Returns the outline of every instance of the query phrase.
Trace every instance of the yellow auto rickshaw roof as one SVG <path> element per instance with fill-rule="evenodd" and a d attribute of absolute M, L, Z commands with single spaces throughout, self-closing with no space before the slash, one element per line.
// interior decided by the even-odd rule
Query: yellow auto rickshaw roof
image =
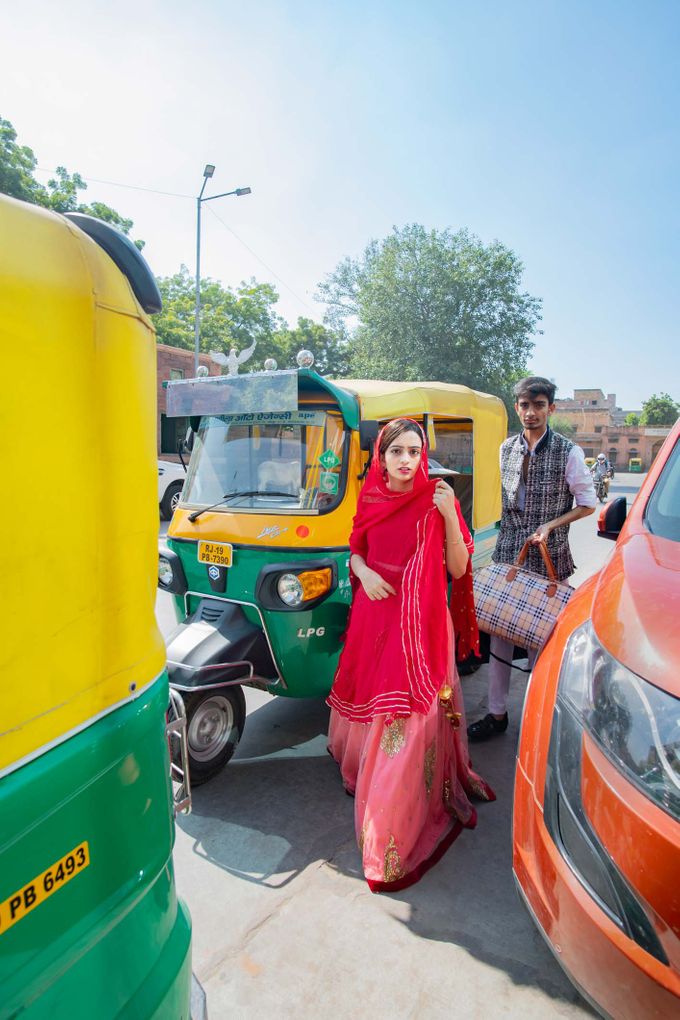
<path fill-rule="evenodd" d="M 419 416 L 426 413 L 442 416 L 468 418 L 474 421 L 481 415 L 486 414 L 502 423 L 504 439 L 507 431 L 507 416 L 503 402 L 498 397 L 471 389 L 467 386 L 433 381 L 409 381 L 399 382 L 376 380 L 334 379 L 335 385 L 351 392 L 359 398 L 363 419 L 378 420 L 400 416 Z"/>
<path fill-rule="evenodd" d="M 154 328 L 135 298 L 130 285 L 110 257 L 81 230 L 59 215 L 0 195 L 0 338 L 7 380 L 0 415 L 3 426 L 6 528 L 0 559 L 0 613 L 3 623 L 0 681 L 3 691 L 0 718 L 0 775 L 39 755 L 135 696 L 164 670 L 165 653 L 154 615 L 157 559 L 158 506 L 156 451 L 156 354 Z"/>
<path fill-rule="evenodd" d="M 473 429 L 473 526 L 477 530 L 490 526 L 501 517 L 501 489 L 499 459 L 499 447 L 507 436 L 507 413 L 501 398 L 460 385 L 433 381 L 393 381 L 344 379 L 333 381 L 333 385 L 355 395 L 359 402 L 361 419 L 382 421 L 401 416 L 420 418 L 426 414 L 439 418 L 458 418 L 471 421 Z"/>

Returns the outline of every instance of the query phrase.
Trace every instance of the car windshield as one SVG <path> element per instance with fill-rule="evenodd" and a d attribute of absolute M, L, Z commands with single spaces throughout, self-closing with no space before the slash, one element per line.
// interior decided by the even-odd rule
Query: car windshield
<path fill-rule="evenodd" d="M 674 541 L 680 541 L 680 439 L 674 447 L 658 479 L 648 503 L 645 515 L 645 521 L 651 532 Z"/>
<path fill-rule="evenodd" d="M 345 445 L 344 423 L 340 414 L 329 409 L 278 414 L 272 413 L 208 416 L 202 417 L 195 441 L 181 504 L 198 507 L 216 504 L 225 499 L 224 509 L 230 512 L 320 513 L 333 508 L 341 500 L 344 481 L 343 465 Z"/>

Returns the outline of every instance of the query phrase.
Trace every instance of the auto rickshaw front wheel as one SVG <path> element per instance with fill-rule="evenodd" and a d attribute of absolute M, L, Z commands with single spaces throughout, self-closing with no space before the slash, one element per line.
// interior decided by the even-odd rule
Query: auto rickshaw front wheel
<path fill-rule="evenodd" d="M 187 720 L 187 739 L 191 785 L 197 786 L 207 781 L 219 772 L 231 758 L 243 733 L 246 714 L 246 705 L 243 689 L 239 686 L 203 690 L 199 689 L 191 693 L 182 692 Z"/>

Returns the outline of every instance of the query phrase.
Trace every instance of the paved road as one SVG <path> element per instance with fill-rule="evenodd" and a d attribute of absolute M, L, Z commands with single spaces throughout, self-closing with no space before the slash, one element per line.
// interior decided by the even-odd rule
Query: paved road
<path fill-rule="evenodd" d="M 362 878 L 353 829 L 352 801 L 344 795 L 336 767 L 326 753 L 327 708 L 317 701 L 293 701 L 248 691 L 248 723 L 236 756 L 221 776 L 195 791 L 193 814 L 178 820 L 175 858 L 179 889 L 189 905 L 194 921 L 194 968 L 207 992 L 210 1018 L 362 1018 L 515 1017 L 527 1020 L 594 1015 L 569 984 L 516 897 L 512 881 L 510 828 L 514 755 L 525 682 L 517 673 L 510 704 L 511 725 L 505 736 L 475 750 L 475 765 L 497 791 L 497 803 L 480 806 L 478 829 L 464 834 L 438 865 L 413 888 L 391 896 L 371 894 Z M 578 584 L 600 567 L 614 545 L 596 537 L 596 513 L 572 527 Z M 485 712 L 485 667 L 463 682 L 468 716 Z M 610 495 L 634 496 L 642 476 L 618 475 Z M 174 624 L 168 597 L 159 593 L 158 617 L 165 634 Z"/>

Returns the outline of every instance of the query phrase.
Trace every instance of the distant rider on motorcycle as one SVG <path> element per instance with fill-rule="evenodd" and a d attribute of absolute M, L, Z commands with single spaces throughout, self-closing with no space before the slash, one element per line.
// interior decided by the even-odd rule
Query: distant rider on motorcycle
<path fill-rule="evenodd" d="M 610 480 L 612 473 L 611 465 L 604 453 L 599 453 L 595 462 L 591 468 L 597 492 L 597 483 L 601 480 L 604 485 L 606 494 L 608 497 Z"/>

